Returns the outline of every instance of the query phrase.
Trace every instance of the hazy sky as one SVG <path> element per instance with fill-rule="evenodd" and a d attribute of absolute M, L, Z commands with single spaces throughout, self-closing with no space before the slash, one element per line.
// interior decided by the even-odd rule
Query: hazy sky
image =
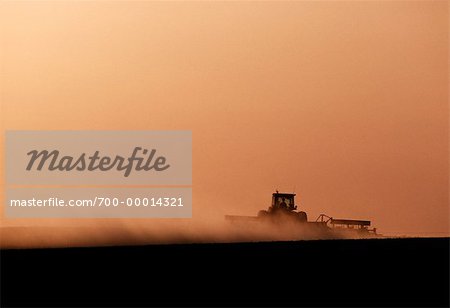
<path fill-rule="evenodd" d="M 57 130 L 193 130 L 193 173 L 194 217 L 220 217 L 225 213 L 251 215 L 269 206 L 271 194 L 275 189 L 290 192 L 295 188 L 300 206 L 313 219 L 323 212 L 334 217 L 371 219 L 383 234 L 389 232 L 432 234 L 449 231 L 448 43 L 448 1 L 341 1 L 196 2 L 133 2 L 85 1 L 41 2 L 0 2 L 0 77 L 2 129 Z M 9 220 L 3 217 L 2 225 L 45 223 L 49 221 Z"/>

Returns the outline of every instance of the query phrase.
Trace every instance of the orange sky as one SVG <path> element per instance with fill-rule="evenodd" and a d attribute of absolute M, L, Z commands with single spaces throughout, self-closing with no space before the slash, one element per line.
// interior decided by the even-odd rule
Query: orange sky
<path fill-rule="evenodd" d="M 296 191 L 300 197 L 300 206 L 313 219 L 321 213 L 347 218 L 371 219 L 383 234 L 449 234 L 448 76 L 448 1 L 437 1 L 255 2 L 156 2 L 84 1 L 40 2 L 0 2 L 0 77 L 2 129 L 53 130 L 193 130 L 193 171 L 194 217 L 220 217 L 225 213 L 253 215 L 260 209 L 268 208 L 272 191 Z M 2 225 L 45 224 L 49 221 L 13 220 L 2 217 Z M 0 197 L 4 198 L 4 181 Z"/>

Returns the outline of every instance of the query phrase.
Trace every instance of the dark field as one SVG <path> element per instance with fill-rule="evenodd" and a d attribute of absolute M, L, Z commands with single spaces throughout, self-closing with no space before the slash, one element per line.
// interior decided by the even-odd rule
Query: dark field
<path fill-rule="evenodd" d="M 449 306 L 449 238 L 419 239 L 337 240 L 224 244 L 195 244 L 122 247 L 11 250 L 1 250 L 1 306 L 224 306 L 445 306 Z"/>

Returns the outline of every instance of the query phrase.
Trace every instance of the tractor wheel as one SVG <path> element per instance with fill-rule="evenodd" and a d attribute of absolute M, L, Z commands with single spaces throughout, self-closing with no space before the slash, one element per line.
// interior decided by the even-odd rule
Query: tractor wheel
<path fill-rule="evenodd" d="M 259 217 L 266 217 L 268 215 L 268 211 L 264 210 L 260 210 L 257 215 Z"/>
<path fill-rule="evenodd" d="M 302 211 L 298 213 L 298 218 L 300 222 L 307 222 L 307 216 L 306 212 Z"/>

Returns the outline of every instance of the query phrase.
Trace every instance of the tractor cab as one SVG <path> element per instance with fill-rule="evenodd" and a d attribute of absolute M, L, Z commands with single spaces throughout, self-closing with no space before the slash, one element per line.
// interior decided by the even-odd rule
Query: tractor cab
<path fill-rule="evenodd" d="M 297 206 L 295 204 L 295 198 L 296 194 L 284 193 L 279 193 L 278 190 L 275 194 L 274 192 L 272 196 L 272 200 L 271 209 L 274 210 L 279 209 L 283 209 L 291 211 L 297 210 Z"/>

